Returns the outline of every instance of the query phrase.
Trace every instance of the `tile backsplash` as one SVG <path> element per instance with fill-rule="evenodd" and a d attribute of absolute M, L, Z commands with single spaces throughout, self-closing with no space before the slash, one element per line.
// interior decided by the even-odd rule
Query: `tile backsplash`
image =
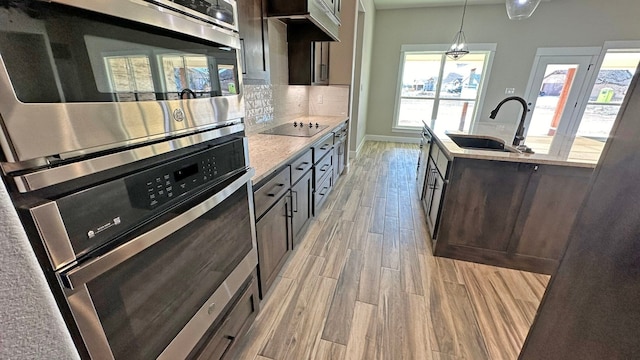
<path fill-rule="evenodd" d="M 245 120 L 246 130 L 248 134 L 259 132 L 263 130 L 283 123 L 290 122 L 300 117 L 311 115 L 348 115 L 349 88 L 342 86 L 300 86 L 278 85 L 244 85 L 245 111 L 246 115 Z"/>

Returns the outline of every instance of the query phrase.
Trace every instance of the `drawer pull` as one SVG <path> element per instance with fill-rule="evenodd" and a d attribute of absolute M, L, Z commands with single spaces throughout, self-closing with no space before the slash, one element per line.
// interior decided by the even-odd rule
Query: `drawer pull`
<path fill-rule="evenodd" d="M 310 162 L 302 162 L 300 166 L 296 167 L 296 170 L 301 170 L 299 171 L 305 170 L 305 166 L 310 164 L 308 163 Z"/>
<path fill-rule="evenodd" d="M 326 192 L 328 189 L 328 187 L 323 187 L 321 191 L 319 193 L 320 196 L 324 196 L 328 193 Z"/>
<path fill-rule="evenodd" d="M 323 145 L 321 148 L 320 146 L 320 150 L 325 150 L 329 149 L 330 145 L 328 144 Z"/>
<path fill-rule="evenodd" d="M 322 166 L 320 170 L 320 171 L 324 172 L 328 170 L 327 169 L 331 166 L 328 164 L 326 164 Z"/>
<path fill-rule="evenodd" d="M 275 197 L 279 191 L 278 189 L 276 192 L 268 193 L 267 196 L 271 197 Z M 274 189 L 276 188 L 280 188 L 285 186 L 285 184 L 276 184 L 274 188 Z"/>

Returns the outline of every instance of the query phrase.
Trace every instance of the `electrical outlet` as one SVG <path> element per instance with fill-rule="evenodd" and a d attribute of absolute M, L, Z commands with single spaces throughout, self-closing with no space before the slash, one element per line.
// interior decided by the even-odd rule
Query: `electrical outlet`
<path fill-rule="evenodd" d="M 505 93 L 507 95 L 511 95 L 515 94 L 515 88 L 506 88 Z"/>
<path fill-rule="evenodd" d="M 318 95 L 317 98 L 317 103 L 319 104 L 323 104 L 323 95 Z"/>

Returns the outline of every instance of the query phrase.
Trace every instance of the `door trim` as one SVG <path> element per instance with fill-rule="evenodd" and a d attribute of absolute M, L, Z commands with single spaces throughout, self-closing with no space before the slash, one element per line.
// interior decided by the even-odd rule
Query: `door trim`
<path fill-rule="evenodd" d="M 599 59 L 602 49 L 601 47 L 577 47 L 573 48 L 538 48 L 532 67 L 524 96 L 529 105 L 533 103 L 532 98 L 537 98 L 537 94 L 539 90 L 534 90 L 533 86 L 536 81 L 536 76 L 539 67 L 546 57 L 590 57 L 588 62 L 589 66 L 586 73 L 581 81 L 574 82 L 572 86 L 575 86 L 576 96 L 576 103 L 572 110 L 569 118 L 559 124 L 557 134 L 566 136 L 564 140 L 560 140 L 554 136 L 551 146 L 549 150 L 549 155 L 563 157 L 567 157 L 571 148 L 579 123 L 582 113 L 580 110 L 582 103 L 590 90 L 588 84 L 593 76 L 588 71 L 594 72 L 595 66 Z M 529 129 L 534 111 L 530 111 L 525 122 L 525 138 Z"/>

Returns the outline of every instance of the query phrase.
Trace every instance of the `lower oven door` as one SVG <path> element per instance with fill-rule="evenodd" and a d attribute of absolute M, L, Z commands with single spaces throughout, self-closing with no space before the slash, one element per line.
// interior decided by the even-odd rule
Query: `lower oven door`
<path fill-rule="evenodd" d="M 113 250 L 59 274 L 62 282 L 66 288 L 67 300 L 84 341 L 92 358 L 99 359 L 178 359 L 186 357 L 257 265 L 257 256 L 255 248 L 252 190 L 250 181 L 252 170 L 227 182 L 222 189 L 212 189 L 210 193 L 199 196 L 195 204 L 183 204 L 175 211 L 180 213 L 167 221 L 159 218 L 160 223 Z"/>

